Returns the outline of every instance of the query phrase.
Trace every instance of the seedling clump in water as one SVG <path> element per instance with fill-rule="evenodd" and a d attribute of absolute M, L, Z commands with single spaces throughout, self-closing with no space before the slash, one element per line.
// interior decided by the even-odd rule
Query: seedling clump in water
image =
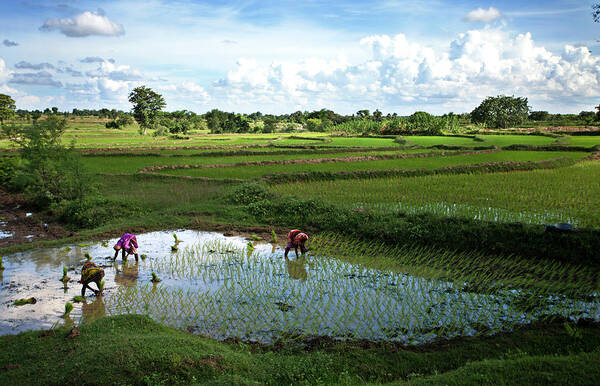
<path fill-rule="evenodd" d="M 85 252 L 84 257 L 86 257 L 87 261 L 91 261 L 91 255 L 87 252 Z"/>
<path fill-rule="evenodd" d="M 65 317 L 67 317 L 73 309 L 73 304 L 71 302 L 67 302 L 65 305 L 65 313 L 62 315 Z"/>
<path fill-rule="evenodd" d="M 161 280 L 162 279 L 158 278 L 156 274 L 154 273 L 156 272 L 152 272 L 152 277 L 151 282 L 156 283 L 160 282 Z"/>
<path fill-rule="evenodd" d="M 86 302 L 86 301 L 85 297 L 80 296 L 76 296 L 74 297 L 73 298 L 73 302 L 77 303 L 82 302 Z"/>
<path fill-rule="evenodd" d="M 277 236 L 274 230 L 272 230 L 271 233 L 271 243 L 277 243 L 278 239 L 277 241 Z"/>
<path fill-rule="evenodd" d="M 102 293 L 104 289 L 105 285 L 105 280 L 102 280 L 99 285 L 99 292 Z"/>
<path fill-rule="evenodd" d="M 66 266 L 63 266 L 63 275 L 61 279 L 62 282 L 65 283 L 69 281 L 70 279 L 70 278 L 67 274 L 67 270 Z"/>
<path fill-rule="evenodd" d="M 21 299 L 14 301 L 14 305 L 17 306 L 19 306 L 29 304 L 34 304 L 38 301 L 33 297 L 25 299 Z"/>
<path fill-rule="evenodd" d="M 141 256 L 140 256 L 142 260 L 144 260 L 148 257 L 147 256 L 146 254 L 141 254 Z"/>
<path fill-rule="evenodd" d="M 3 265 L 3 259 L 4 258 L 0 257 L 0 271 L 4 270 L 5 268 Z"/>

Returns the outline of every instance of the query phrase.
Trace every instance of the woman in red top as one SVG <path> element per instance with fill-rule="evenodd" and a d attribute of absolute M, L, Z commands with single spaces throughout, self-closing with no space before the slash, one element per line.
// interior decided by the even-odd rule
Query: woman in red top
<path fill-rule="evenodd" d="M 298 248 L 299 246 L 303 255 L 306 253 L 306 248 L 305 244 L 308 239 L 307 234 L 298 229 L 294 229 L 289 232 L 287 236 L 287 243 L 284 256 L 287 258 L 290 249 L 293 248 L 295 249 L 296 257 L 298 257 Z"/>

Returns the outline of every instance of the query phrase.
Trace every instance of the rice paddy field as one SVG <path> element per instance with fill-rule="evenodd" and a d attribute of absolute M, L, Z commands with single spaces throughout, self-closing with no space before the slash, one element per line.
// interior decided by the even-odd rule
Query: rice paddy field
<path fill-rule="evenodd" d="M 65 238 L 45 242 L 32 236 L 1 251 L 0 290 L 0 339 L 27 339 L 30 330 L 69 331 L 75 326 L 86 331 L 110 323 L 144 331 L 142 316 L 158 326 L 197 337 L 204 346 L 255 357 L 249 345 L 267 353 L 285 347 L 301 347 L 300 363 L 316 341 L 336 342 L 340 356 L 357 366 L 382 347 L 382 359 L 392 352 L 420 353 L 400 372 L 397 359 L 388 371 L 368 377 L 371 382 L 405 381 L 431 376 L 449 360 L 431 359 L 431 355 L 454 352 L 464 341 L 473 342 L 473 358 L 494 348 L 531 327 L 532 341 L 541 342 L 558 327 L 562 338 L 583 354 L 597 351 L 596 334 L 600 343 L 600 288 L 598 262 L 536 256 L 431 246 L 417 228 L 413 229 L 415 243 L 392 243 L 374 237 L 369 240 L 350 237 L 342 228 L 332 233 L 313 225 L 265 222 L 250 209 L 262 200 L 311 200 L 350 212 L 365 214 L 364 221 L 377 221 L 379 215 L 416 216 L 472 221 L 476 224 L 527 224 L 538 227 L 542 236 L 545 224 L 568 223 L 576 229 L 570 234 L 600 232 L 600 166 L 597 136 L 486 135 L 405 137 L 405 145 L 391 137 L 333 137 L 323 133 L 228 134 L 191 133 L 188 140 L 139 136 L 133 127 L 122 131 L 102 129 L 98 123 L 74 122 L 63 139 L 74 143 L 93 182 L 95 199 L 136 206 L 132 216 L 114 210 L 87 229 L 60 224 L 74 233 Z M 79 272 L 86 261 L 93 261 L 105 270 L 103 294 L 95 297 L 90 291 L 80 300 Z M 137 233 L 141 260 L 113 258 L 112 246 L 124 231 Z M 284 257 L 285 235 L 291 226 L 309 231 L 308 254 Z M 214 371 L 239 371 L 240 360 L 221 353 L 223 364 Z M 28 215 L 32 222 L 57 221 L 52 210 Z M 570 355 L 563 340 L 546 355 Z M 1 221 L 0 234 L 7 240 L 13 237 L 7 221 Z M 283 366 L 279 354 L 269 354 L 274 367 Z M 367 382 L 360 373 L 351 381 L 335 381 L 350 384 Z M 514 354 L 508 348 L 494 358 L 501 361 Z M 283 383 L 301 383 L 286 372 Z M 33 304 L 16 305 L 20 300 L 36 298 Z M 521 150 L 502 149 L 514 144 L 525 145 Z M 249 191 L 238 200 L 231 194 Z M 308 181 L 293 176 L 315 176 Z M 60 281 L 64 269 L 70 278 Z M 425 371 L 416 362 L 430 366 Z M 307 383 L 319 383 L 314 376 Z M 0 147 L 9 148 L 4 139 Z"/>

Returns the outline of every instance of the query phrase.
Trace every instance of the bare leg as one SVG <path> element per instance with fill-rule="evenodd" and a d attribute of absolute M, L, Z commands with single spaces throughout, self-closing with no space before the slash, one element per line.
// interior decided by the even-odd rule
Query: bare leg
<path fill-rule="evenodd" d="M 119 250 L 115 250 L 115 254 L 114 255 L 113 260 L 116 260 L 117 256 L 118 256 Z"/>
<path fill-rule="evenodd" d="M 134 256 L 135 256 L 135 260 L 138 261 L 139 259 L 139 257 L 137 253 L 135 253 Z"/>
<path fill-rule="evenodd" d="M 298 247 L 297 246 L 293 247 L 295 248 L 295 253 L 297 259 L 298 257 Z"/>
<path fill-rule="evenodd" d="M 285 258 L 287 259 L 290 248 L 286 247 L 284 255 Z"/>
<path fill-rule="evenodd" d="M 125 249 L 123 247 L 122 252 L 122 260 L 125 261 L 126 261 L 127 257 Z"/>

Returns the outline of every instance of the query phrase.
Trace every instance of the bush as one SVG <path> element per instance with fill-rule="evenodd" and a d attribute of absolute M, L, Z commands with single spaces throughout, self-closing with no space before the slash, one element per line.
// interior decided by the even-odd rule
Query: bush
<path fill-rule="evenodd" d="M 112 200 L 100 197 L 87 198 L 87 199 L 71 201 L 64 200 L 51 206 L 51 211 L 61 222 L 83 228 L 93 228 L 104 224 L 118 217 L 130 217 L 140 215 L 143 211 L 138 205 L 131 201 L 119 200 Z"/>
<path fill-rule="evenodd" d="M 245 183 L 238 185 L 225 194 L 224 198 L 227 202 L 240 205 L 246 205 L 267 199 L 271 197 L 271 194 L 265 184 L 253 183 Z"/>
<path fill-rule="evenodd" d="M 17 170 L 17 161 L 12 157 L 2 157 L 0 160 L 0 185 L 7 188 L 11 188 L 12 182 L 15 177 Z"/>
<path fill-rule="evenodd" d="M 119 124 L 116 120 L 111 121 L 107 122 L 106 121 L 105 127 L 108 129 L 119 129 L 121 128 Z"/>

